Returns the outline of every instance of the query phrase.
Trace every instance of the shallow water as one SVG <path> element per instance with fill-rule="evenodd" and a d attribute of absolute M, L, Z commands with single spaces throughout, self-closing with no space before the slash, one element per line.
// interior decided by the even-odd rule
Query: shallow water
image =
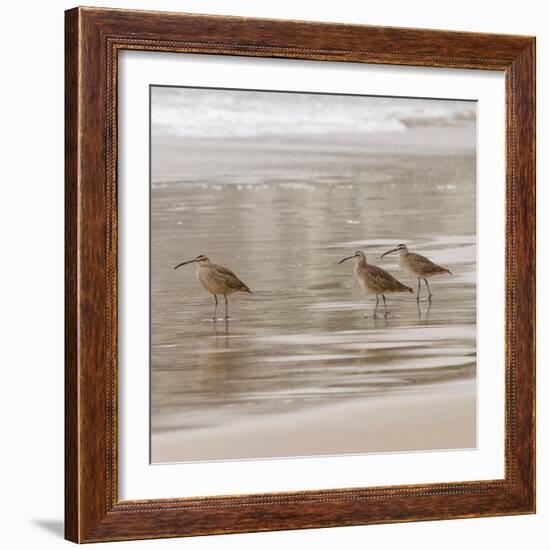
<path fill-rule="evenodd" d="M 476 376 L 476 256 L 475 161 L 474 155 L 403 155 L 381 154 L 368 158 L 344 153 L 303 157 L 294 152 L 276 150 L 257 158 L 242 144 L 237 143 L 215 163 L 197 169 L 197 159 L 188 160 L 194 167 L 186 178 L 154 174 L 152 187 L 151 282 L 152 431 L 226 426 L 227 430 L 244 418 L 272 415 L 354 399 L 411 392 L 438 393 L 449 385 L 444 383 Z M 400 270 L 396 254 L 380 259 L 380 255 L 401 242 L 454 272 L 429 280 L 434 297 L 430 305 L 422 288 L 423 300 L 418 304 L 412 294 L 388 295 L 389 317 L 372 318 L 374 298 L 361 295 L 354 276 L 352 260 L 339 266 L 337 261 L 359 249 L 366 251 L 368 261 L 384 268 L 416 290 L 416 282 Z M 175 264 L 202 254 L 213 261 L 231 268 L 254 292 L 229 296 L 231 320 L 211 322 L 214 300 L 195 280 L 193 264 L 174 271 Z M 227 168 L 234 161 L 246 165 L 248 153 L 251 169 L 241 177 Z M 215 159 L 217 150 L 211 145 L 210 156 Z M 223 315 L 223 297 L 217 313 Z"/>

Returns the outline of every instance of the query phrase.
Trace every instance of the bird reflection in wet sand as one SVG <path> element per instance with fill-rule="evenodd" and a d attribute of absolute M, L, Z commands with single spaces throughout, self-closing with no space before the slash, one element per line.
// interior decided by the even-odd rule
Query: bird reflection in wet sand
<path fill-rule="evenodd" d="M 427 301 L 427 306 L 425 312 L 422 311 L 421 304 L 419 300 L 416 300 L 417 309 L 418 313 L 418 317 L 419 321 L 423 321 L 422 325 L 423 324 L 424 324 L 429 320 L 430 312 L 432 305 L 432 301 L 430 300 Z M 423 317 L 423 312 L 424 314 L 424 320 Z"/>
<path fill-rule="evenodd" d="M 216 317 L 218 302 L 217 295 L 223 295 L 225 302 L 225 320 L 230 319 L 228 309 L 228 303 L 227 296 L 236 292 L 241 292 L 252 293 L 248 286 L 244 283 L 229 269 L 223 266 L 211 263 L 208 257 L 204 255 L 199 255 L 195 259 L 186 261 L 176 265 L 174 269 L 192 263 L 197 263 L 196 274 L 196 278 L 208 292 L 214 295 L 215 301 L 215 305 L 212 320 L 217 321 Z"/>
<path fill-rule="evenodd" d="M 391 293 L 408 292 L 413 293 L 413 290 L 400 282 L 389 273 L 381 268 L 367 263 L 365 252 L 358 250 L 353 255 L 340 260 L 339 265 L 350 259 L 355 258 L 355 274 L 358 282 L 362 290 L 368 294 L 376 294 L 376 303 L 373 318 L 377 318 L 377 311 L 379 303 L 379 296 L 382 296 L 385 310 L 385 317 L 389 315 L 385 295 Z"/>
<path fill-rule="evenodd" d="M 427 279 L 435 275 L 446 274 L 452 275 L 450 270 L 434 263 L 426 257 L 416 253 L 409 252 L 407 246 L 400 243 L 397 247 L 384 253 L 381 258 L 393 252 L 399 252 L 399 265 L 404 271 L 418 279 L 417 302 L 420 298 L 421 279 L 424 280 L 428 293 L 428 300 L 432 300 L 432 294 L 429 287 Z"/>
<path fill-rule="evenodd" d="M 216 318 L 213 323 L 214 333 L 215 339 L 217 340 L 221 337 L 229 336 L 229 327 L 228 318 L 222 319 L 223 323 L 219 325 Z M 223 340 L 227 343 L 228 339 L 223 337 Z"/>
<path fill-rule="evenodd" d="M 206 336 L 209 331 L 204 332 L 205 338 L 197 348 L 197 357 L 198 372 L 201 392 L 206 396 L 216 398 L 220 395 L 226 395 L 230 388 L 232 378 L 235 374 L 235 369 L 239 368 L 235 359 L 235 355 L 231 351 L 231 344 L 229 336 L 229 321 L 226 319 L 214 321 L 211 325 L 213 330 L 210 336 Z"/>

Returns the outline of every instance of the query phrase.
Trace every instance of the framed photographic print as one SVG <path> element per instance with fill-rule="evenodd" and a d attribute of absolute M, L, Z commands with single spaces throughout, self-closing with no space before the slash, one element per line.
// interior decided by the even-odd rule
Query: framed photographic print
<path fill-rule="evenodd" d="M 533 513 L 535 509 L 535 70 L 533 37 L 88 8 L 66 11 L 66 537 L 76 543 Z"/>

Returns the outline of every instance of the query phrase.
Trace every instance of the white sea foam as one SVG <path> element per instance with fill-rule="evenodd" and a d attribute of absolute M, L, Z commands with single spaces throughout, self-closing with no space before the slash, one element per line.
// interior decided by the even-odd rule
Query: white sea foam
<path fill-rule="evenodd" d="M 358 96 L 324 95 L 317 94 L 161 87 L 152 87 L 152 131 L 154 136 L 206 137 L 210 138 L 297 135 L 329 135 L 337 133 L 367 134 L 385 132 L 404 132 L 409 128 L 423 126 L 461 126 L 474 124 L 476 117 L 475 102 L 467 101 L 438 100 Z"/>

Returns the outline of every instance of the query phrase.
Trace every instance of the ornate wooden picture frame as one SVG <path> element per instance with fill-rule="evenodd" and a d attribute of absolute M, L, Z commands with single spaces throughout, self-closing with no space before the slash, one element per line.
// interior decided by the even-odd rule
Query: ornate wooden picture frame
<path fill-rule="evenodd" d="M 76 8 L 66 12 L 66 169 L 66 353 L 65 433 L 66 441 L 66 538 L 75 543 L 307 528 L 534 513 L 535 503 L 535 41 L 533 37 L 210 16 L 87 8 Z M 121 50 L 134 50 L 261 57 L 501 71 L 505 74 L 506 100 L 506 225 L 505 478 L 481 481 L 261 494 L 131 501 L 118 500 L 118 455 L 117 316 L 117 56 Z"/>

